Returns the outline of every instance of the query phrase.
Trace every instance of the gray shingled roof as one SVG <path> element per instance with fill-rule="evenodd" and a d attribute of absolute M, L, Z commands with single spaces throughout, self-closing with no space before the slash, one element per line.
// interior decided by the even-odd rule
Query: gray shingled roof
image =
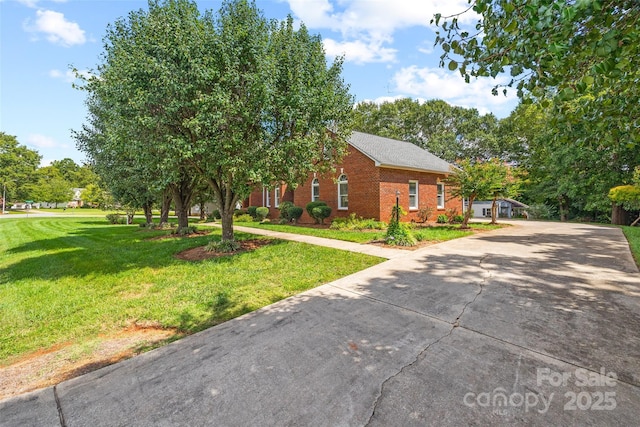
<path fill-rule="evenodd" d="M 351 137 L 348 142 L 353 146 L 375 162 L 376 166 L 403 169 L 417 170 L 420 171 L 442 173 L 449 173 L 451 166 L 448 162 L 436 156 L 412 143 L 377 136 L 359 132 L 353 132 Z"/>

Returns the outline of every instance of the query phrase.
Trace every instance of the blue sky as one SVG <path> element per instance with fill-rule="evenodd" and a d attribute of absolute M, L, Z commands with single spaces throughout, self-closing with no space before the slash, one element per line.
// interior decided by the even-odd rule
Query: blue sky
<path fill-rule="evenodd" d="M 38 151 L 43 156 L 42 165 L 68 157 L 80 164 L 85 160 L 84 154 L 78 151 L 71 136 L 71 129 L 80 129 L 86 117 L 83 93 L 72 88 L 73 79 L 69 70 L 70 66 L 83 70 L 96 69 L 102 50 L 102 41 L 107 25 L 137 9 L 146 9 L 147 0 L 0 0 L 0 131 L 16 136 L 20 143 Z M 497 81 L 486 79 L 465 84 L 459 73 L 438 68 L 439 49 L 433 47 L 435 32 L 428 22 L 437 11 L 446 15 L 458 12 L 468 7 L 466 0 L 256 0 L 267 18 L 283 19 L 289 14 L 306 25 L 311 32 L 322 36 L 327 56 L 330 60 L 336 55 L 345 54 L 344 77 L 357 101 L 369 100 L 379 102 L 404 97 L 416 99 L 443 99 L 453 105 L 476 108 L 482 113 L 493 113 L 499 118 L 507 116 L 518 104 L 514 95 L 492 97 L 491 89 Z M 200 10 L 219 9 L 221 0 L 199 0 Z"/>

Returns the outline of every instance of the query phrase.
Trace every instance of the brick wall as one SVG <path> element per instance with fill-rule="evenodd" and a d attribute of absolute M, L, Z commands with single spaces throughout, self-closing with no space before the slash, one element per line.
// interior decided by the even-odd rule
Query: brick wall
<path fill-rule="evenodd" d="M 419 221 L 418 213 L 420 209 L 430 207 L 434 209 L 429 219 L 432 222 L 439 214 L 443 214 L 448 209 L 457 209 L 460 214 L 462 211 L 462 203 L 460 199 L 447 200 L 447 188 L 445 187 L 445 209 L 437 209 L 437 183 L 444 179 L 445 175 L 441 174 L 385 168 L 381 168 L 380 176 L 381 180 L 380 187 L 380 216 L 381 220 L 388 222 L 391 217 L 392 209 L 396 202 L 396 190 L 400 190 L 399 204 L 408 214 L 400 219 L 406 222 L 414 220 Z M 409 209 L 409 181 L 418 181 L 418 205 L 417 209 Z"/>
<path fill-rule="evenodd" d="M 460 199 L 448 200 L 447 188 L 445 188 L 445 209 L 437 209 L 437 183 L 444 179 L 446 175 L 396 169 L 375 167 L 374 161 L 349 145 L 348 153 L 334 172 L 326 174 L 310 174 L 306 182 L 299 186 L 293 191 L 286 191 L 286 186 L 281 186 L 281 200 L 289 200 L 304 209 L 312 198 L 312 182 L 314 177 L 318 179 L 320 188 L 320 200 L 326 202 L 332 209 L 332 216 L 324 222 L 329 223 L 333 217 L 347 217 L 352 213 L 364 218 L 373 218 L 388 222 L 391 216 L 392 209 L 396 202 L 396 190 L 400 190 L 399 203 L 408 214 L 400 220 L 405 221 L 419 220 L 418 213 L 422 207 L 432 207 L 433 211 L 428 220 L 434 221 L 439 214 L 443 214 L 449 209 L 457 209 L 457 213 L 462 213 L 462 203 Z M 348 180 L 348 210 L 338 209 L 338 189 L 337 178 L 344 173 Z M 414 210 L 409 208 L 409 181 L 418 181 L 418 208 Z M 245 206 L 263 206 L 263 189 L 256 189 L 245 203 Z M 271 202 L 269 219 L 279 218 L 279 211 L 274 205 L 275 200 L 274 190 L 270 188 Z M 305 209 L 299 223 L 313 223 L 314 221 L 308 214 Z"/>
<path fill-rule="evenodd" d="M 312 182 L 314 177 L 318 179 L 320 200 L 332 208 L 332 217 L 346 217 L 353 213 L 366 218 L 376 218 L 379 211 L 378 185 L 379 179 L 379 168 L 376 168 L 373 161 L 349 145 L 348 152 L 341 164 L 337 166 L 335 172 L 324 174 L 310 174 L 309 179 L 294 191 L 294 204 L 304 208 L 312 199 Z M 348 182 L 348 210 L 338 209 L 338 186 L 337 179 L 342 174 L 346 174 Z M 300 219 L 300 223 L 311 223 L 315 221 L 305 211 Z"/>

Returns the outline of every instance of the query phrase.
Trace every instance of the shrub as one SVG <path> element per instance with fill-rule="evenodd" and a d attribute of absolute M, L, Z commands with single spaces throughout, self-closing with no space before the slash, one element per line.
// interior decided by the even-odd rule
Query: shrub
<path fill-rule="evenodd" d="M 385 242 L 390 245 L 409 246 L 413 246 L 416 244 L 416 240 L 413 235 L 410 229 L 411 225 L 400 223 L 399 219 L 402 215 L 406 215 L 406 213 L 401 206 L 393 206 L 392 211 L 391 219 L 386 233 Z"/>
<path fill-rule="evenodd" d="M 115 214 L 108 214 L 106 215 L 106 219 L 112 224 L 126 224 L 127 222 L 127 218 L 117 213 L 113 213 Z"/>
<path fill-rule="evenodd" d="M 239 222 L 237 223 L 244 222 L 251 222 L 254 220 L 252 216 L 251 218 L 251 215 L 244 213 L 246 214 L 242 214 L 235 216 L 234 214 L 234 222 Z"/>
<path fill-rule="evenodd" d="M 413 246 L 416 244 L 416 240 L 407 224 L 400 223 L 394 220 L 395 221 L 391 221 L 387 229 L 387 233 L 385 238 L 385 242 L 390 245 L 407 246 Z"/>
<path fill-rule="evenodd" d="M 289 214 L 289 209 L 295 205 L 292 202 L 288 201 L 284 201 L 282 202 L 281 202 L 278 208 L 280 210 L 280 214 L 279 217 L 288 221 L 292 219 Z"/>
<path fill-rule="evenodd" d="M 457 208 L 446 209 L 445 215 L 447 216 L 448 222 L 454 222 L 454 218 L 458 215 Z"/>
<path fill-rule="evenodd" d="M 351 213 L 349 217 L 345 218 L 335 218 L 332 222 L 330 228 L 338 230 L 353 230 L 376 229 L 381 230 L 386 228 L 386 224 L 384 222 L 378 221 L 374 219 L 364 219 L 361 217 L 357 217 L 356 213 Z"/>
<path fill-rule="evenodd" d="M 234 212 L 233 216 L 235 217 L 248 214 L 246 209 L 235 209 Z"/>
<path fill-rule="evenodd" d="M 438 215 L 436 222 L 440 224 L 443 224 L 448 222 L 448 218 L 447 215 L 443 214 L 439 214 L 441 215 Z"/>
<path fill-rule="evenodd" d="M 527 210 L 528 217 L 531 219 L 553 219 L 556 215 L 555 209 L 547 205 L 543 204 L 532 204 Z"/>
<path fill-rule="evenodd" d="M 186 227 L 179 228 L 172 232 L 174 234 L 182 236 L 187 235 L 194 234 L 198 231 L 196 226 L 188 226 Z"/>
<path fill-rule="evenodd" d="M 428 221 L 428 219 L 431 215 L 433 213 L 434 209 L 433 207 L 424 207 L 426 208 L 421 208 L 418 213 L 418 217 L 420 220 L 420 222 L 424 223 Z"/>
<path fill-rule="evenodd" d="M 247 208 L 247 212 L 252 218 L 257 219 L 256 211 L 258 207 L 256 206 L 251 206 Z"/>
<path fill-rule="evenodd" d="M 321 205 L 314 208 L 313 207 L 312 213 L 312 217 L 319 223 L 324 224 L 324 219 L 328 218 L 331 214 L 332 210 L 332 208 L 326 205 Z"/>
<path fill-rule="evenodd" d="M 205 250 L 209 252 L 213 252 L 226 253 L 235 252 L 241 248 L 241 244 L 235 240 L 233 241 L 225 240 L 223 241 L 213 241 L 209 243 L 205 246 Z"/>
<path fill-rule="evenodd" d="M 320 206 L 327 206 L 325 202 L 321 201 L 315 201 L 307 204 L 305 208 L 310 217 L 315 219 L 316 223 L 320 223 L 320 220 L 314 216 L 313 211 L 316 208 Z"/>
<path fill-rule="evenodd" d="M 462 215 L 458 214 L 460 215 L 455 215 L 452 220 L 453 223 L 462 223 L 464 220 L 464 215 Z"/>
<path fill-rule="evenodd" d="M 265 207 L 258 207 L 256 210 L 256 220 L 260 222 L 264 221 L 267 216 L 268 216 L 269 212 L 269 208 Z"/>
<path fill-rule="evenodd" d="M 221 219 L 221 214 L 219 210 L 217 209 L 216 209 L 212 211 L 211 216 L 214 220 L 218 220 Z"/>
<path fill-rule="evenodd" d="M 289 207 L 287 211 L 289 219 L 295 223 L 297 223 L 297 222 L 303 213 L 303 208 L 298 206 L 293 206 Z"/>

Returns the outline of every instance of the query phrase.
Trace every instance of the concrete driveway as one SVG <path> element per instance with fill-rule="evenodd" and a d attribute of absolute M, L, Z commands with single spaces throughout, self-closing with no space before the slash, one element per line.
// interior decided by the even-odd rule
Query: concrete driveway
<path fill-rule="evenodd" d="M 585 224 L 516 223 L 509 228 L 427 247 L 291 298 L 129 360 L 37 392 L 0 402 L 0 426 L 208 426 L 288 425 L 292 426 L 531 425 L 638 425 L 640 417 L 640 277 L 620 229 Z"/>

